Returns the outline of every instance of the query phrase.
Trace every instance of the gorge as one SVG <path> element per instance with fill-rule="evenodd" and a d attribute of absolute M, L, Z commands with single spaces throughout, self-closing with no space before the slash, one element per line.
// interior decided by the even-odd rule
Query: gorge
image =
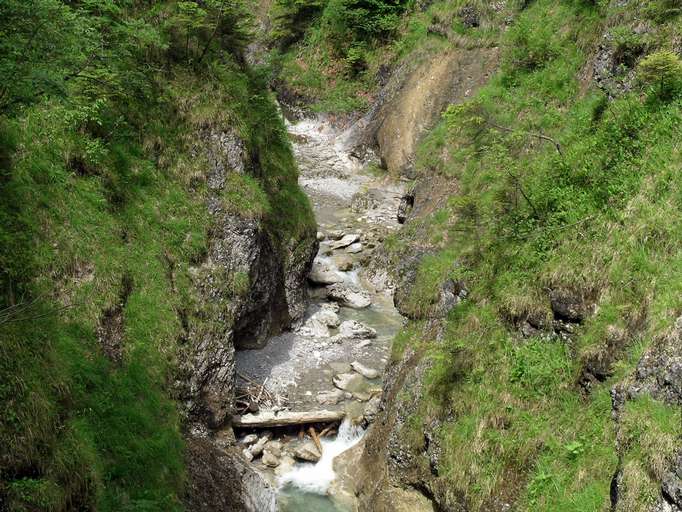
<path fill-rule="evenodd" d="M 0 512 L 351 512 L 681 512 L 682 501 L 682 5 L 679 0 L 268 0 L 0 0 Z"/>

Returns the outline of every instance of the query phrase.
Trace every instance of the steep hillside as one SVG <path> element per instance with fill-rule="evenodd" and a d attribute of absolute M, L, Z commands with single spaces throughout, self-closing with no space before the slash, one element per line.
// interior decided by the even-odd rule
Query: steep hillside
<path fill-rule="evenodd" d="M 298 188 L 296 167 L 280 116 L 262 79 L 244 64 L 242 52 L 249 40 L 249 18 L 239 2 L 62 2 L 57 0 L 17 1 L 0 2 L 0 365 L 0 510 L 22 511 L 111 510 L 242 510 L 248 471 L 230 459 L 229 416 L 233 399 L 235 343 L 259 343 L 302 315 L 305 303 L 303 284 L 316 250 L 315 228 L 307 198 Z"/>
<path fill-rule="evenodd" d="M 364 129 L 357 151 L 375 150 L 384 169 L 413 180 L 413 192 L 404 198 L 405 227 L 384 244 L 384 258 L 395 268 L 396 304 L 411 321 L 394 342 L 393 364 L 388 373 L 380 417 L 368 435 L 358 490 L 365 511 L 395 510 L 405 498 L 404 488 L 426 496 L 433 510 L 672 511 L 682 509 L 682 417 L 682 346 L 678 332 L 682 313 L 680 152 L 682 141 L 682 4 L 674 0 L 632 1 L 422 2 L 403 6 L 398 2 L 281 2 L 272 7 L 270 59 L 280 97 L 300 107 L 342 114 Z M 359 8 L 390 17 L 400 7 L 399 20 L 371 34 L 338 27 L 338 13 Z M 306 31 L 294 31 L 300 15 L 308 23 Z"/>

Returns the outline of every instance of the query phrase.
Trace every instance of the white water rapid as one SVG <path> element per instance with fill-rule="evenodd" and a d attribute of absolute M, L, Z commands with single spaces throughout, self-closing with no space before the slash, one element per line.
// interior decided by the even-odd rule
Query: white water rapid
<path fill-rule="evenodd" d="M 360 441 L 365 432 L 361 427 L 353 426 L 349 419 L 345 419 L 340 426 L 338 434 L 335 439 L 331 440 L 324 439 L 321 441 L 323 449 L 322 458 L 316 463 L 300 463 L 295 465 L 290 472 L 280 476 L 279 483 L 280 489 L 293 488 L 309 493 L 325 495 L 336 475 L 333 468 L 333 462 L 334 458 L 352 447 Z"/>

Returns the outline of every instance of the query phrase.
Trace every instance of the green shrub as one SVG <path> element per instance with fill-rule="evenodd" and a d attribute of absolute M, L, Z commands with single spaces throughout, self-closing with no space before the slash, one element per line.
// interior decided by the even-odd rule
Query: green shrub
<path fill-rule="evenodd" d="M 345 56 L 350 48 L 360 42 L 370 42 L 384 37 L 395 31 L 399 24 L 401 16 L 407 6 L 408 0 L 329 0 L 321 19 L 323 33 L 338 54 Z"/>
<path fill-rule="evenodd" d="M 324 8 L 326 0 L 276 0 L 273 7 L 273 27 L 270 33 L 270 38 L 277 43 L 281 49 L 285 49 L 292 44 L 299 40 L 304 34 L 306 30 L 315 20 L 321 13 Z"/>
<path fill-rule="evenodd" d="M 638 70 L 638 75 L 641 82 L 646 86 L 650 87 L 658 98 L 665 100 L 671 99 L 679 93 L 682 89 L 682 61 L 679 56 L 672 52 L 668 51 L 660 51 L 651 54 L 640 62 Z"/>
<path fill-rule="evenodd" d="M 549 62 L 560 53 L 553 40 L 553 28 L 551 23 L 546 23 L 541 26 L 533 26 L 534 21 L 527 18 L 522 18 L 511 28 L 505 58 L 505 65 L 509 71 L 519 70 L 528 72 L 539 69 Z"/>

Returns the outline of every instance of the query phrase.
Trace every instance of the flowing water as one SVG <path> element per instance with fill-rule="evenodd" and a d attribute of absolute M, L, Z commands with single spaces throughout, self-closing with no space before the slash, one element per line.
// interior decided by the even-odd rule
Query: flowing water
<path fill-rule="evenodd" d="M 367 277 L 365 266 L 372 257 L 373 247 L 380 244 L 386 234 L 398 228 L 396 213 L 402 190 L 400 183 L 365 172 L 363 164 L 352 157 L 347 147 L 348 132 L 337 130 L 325 118 L 315 118 L 288 125 L 300 171 L 300 184 L 311 199 L 320 231 L 326 235 L 317 258 L 318 264 L 328 265 L 344 284 L 366 290 L 371 298 L 371 306 L 360 309 L 341 307 L 338 313 L 340 321 L 355 320 L 378 331 L 376 338 L 362 344 L 357 340 L 331 341 L 337 330 L 332 327 L 328 336 L 313 336 L 301 330 L 285 333 L 270 340 L 264 349 L 237 352 L 237 365 L 240 371 L 260 382 L 266 382 L 270 391 L 286 396 L 288 408 L 293 411 L 305 411 L 323 408 L 341 410 L 355 416 L 368 404 L 354 398 L 322 406 L 315 400 L 319 393 L 336 390 L 331 378 L 339 371 L 334 368 L 356 361 L 381 372 L 387 363 L 392 339 L 403 321 L 393 305 L 391 290 Z M 345 512 L 349 510 L 328 495 L 335 477 L 333 462 L 335 458 L 359 442 L 365 432 L 345 419 L 335 439 L 322 439 L 323 455 L 317 463 L 297 463 L 287 472 L 276 478 L 279 510 L 283 512 Z M 363 247 L 361 252 L 351 254 L 343 249 L 334 250 L 329 241 L 334 232 L 359 234 Z M 308 319 L 329 304 L 324 286 L 311 287 L 311 305 L 307 314 Z M 353 259 L 352 270 L 341 271 L 335 266 L 339 257 Z M 380 381 L 366 381 L 372 390 L 380 390 Z"/>
<path fill-rule="evenodd" d="M 343 508 L 327 497 L 327 492 L 336 475 L 333 468 L 333 462 L 336 457 L 351 448 L 361 440 L 364 433 L 364 429 L 352 425 L 350 420 L 346 419 L 341 425 L 337 437 L 332 440 L 322 439 L 323 451 L 323 456 L 316 464 L 306 463 L 297 464 L 294 468 L 279 479 L 279 508 L 281 512 L 319 512 L 330 511 L 341 512 Z"/>

